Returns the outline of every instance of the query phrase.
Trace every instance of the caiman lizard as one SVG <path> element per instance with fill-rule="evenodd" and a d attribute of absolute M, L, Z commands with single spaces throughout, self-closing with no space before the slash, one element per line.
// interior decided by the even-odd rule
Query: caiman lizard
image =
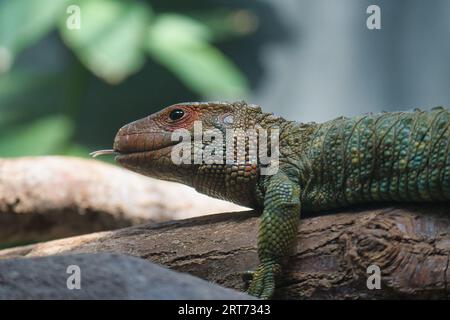
<path fill-rule="evenodd" d="M 342 117 L 323 123 L 300 123 L 284 119 L 262 111 L 260 107 L 242 102 L 192 102 L 172 105 L 159 112 L 124 126 L 118 132 L 115 138 L 113 150 L 99 151 L 94 155 L 115 153 L 117 162 L 126 168 L 148 176 L 190 185 L 202 193 L 249 207 L 260 209 L 262 213 L 260 223 L 258 239 L 258 252 L 260 264 L 252 274 L 252 280 L 248 292 L 263 299 L 272 297 L 284 259 L 288 256 L 296 236 L 301 211 L 320 211 L 359 204 L 388 201 L 423 202 L 450 201 L 450 160 L 449 156 L 450 138 L 450 111 L 440 106 L 429 111 L 391 112 L 364 115 L 350 118 Z M 262 169 L 269 165 L 259 163 L 257 158 L 245 155 L 233 163 L 225 161 L 226 155 L 237 155 L 236 151 L 217 153 L 223 161 L 209 162 L 205 160 L 187 163 L 174 163 L 171 152 L 182 142 L 172 137 L 178 128 L 193 134 L 197 120 L 201 122 L 203 132 L 210 130 L 223 133 L 224 137 L 229 129 L 258 130 L 277 131 L 277 171 L 273 174 L 261 174 Z M 255 145 L 255 140 L 247 139 L 244 145 L 247 152 Z M 209 142 L 205 142 L 199 147 L 190 149 L 192 154 L 205 149 Z"/>

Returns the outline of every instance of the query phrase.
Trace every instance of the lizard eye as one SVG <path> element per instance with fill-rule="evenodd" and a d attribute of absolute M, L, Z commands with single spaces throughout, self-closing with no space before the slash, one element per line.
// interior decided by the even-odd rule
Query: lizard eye
<path fill-rule="evenodd" d="M 185 114 L 184 110 L 180 109 L 175 109 L 171 111 L 169 115 L 170 120 L 175 121 L 181 119 L 184 115 Z"/>

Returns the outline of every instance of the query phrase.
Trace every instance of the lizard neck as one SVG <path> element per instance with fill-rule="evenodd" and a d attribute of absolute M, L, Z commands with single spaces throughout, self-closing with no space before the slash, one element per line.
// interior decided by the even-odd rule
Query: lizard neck
<path fill-rule="evenodd" d="M 286 165 L 291 162 L 295 162 L 295 158 L 298 154 L 299 146 L 293 145 L 297 142 L 305 139 L 305 126 L 309 129 L 308 125 L 299 125 L 294 122 L 269 114 L 257 114 L 246 126 L 247 129 L 254 129 L 257 136 L 256 141 L 245 140 L 245 161 L 238 160 L 237 144 L 234 143 L 232 153 L 236 158 L 236 162 L 232 164 L 227 164 L 228 159 L 224 159 L 224 164 L 203 164 L 198 167 L 195 175 L 192 181 L 192 186 L 198 191 L 213 197 L 233 202 L 247 207 L 256 208 L 262 206 L 262 195 L 259 186 L 261 182 L 266 180 L 268 172 L 266 169 L 273 164 L 274 157 L 271 153 L 272 142 L 271 130 L 275 129 L 279 129 L 279 135 L 276 142 L 279 146 L 280 150 L 277 166 L 283 167 L 283 170 L 287 170 L 291 167 Z M 261 142 L 260 129 L 264 129 L 267 134 L 267 154 L 263 156 L 260 152 Z M 252 155 L 250 149 L 256 145 L 258 146 L 256 153 Z M 293 177 L 299 177 L 295 173 L 291 173 Z M 256 163 L 250 160 L 257 158 Z M 265 159 L 261 158 L 267 155 Z"/>
<path fill-rule="evenodd" d="M 197 191 L 204 193 L 210 196 L 229 201 L 245 206 L 253 208 L 262 207 L 265 193 L 265 183 L 270 180 L 272 174 L 265 175 L 262 170 L 263 165 L 259 161 L 254 172 L 249 163 L 245 163 L 241 165 L 203 165 L 199 167 L 197 173 L 194 178 L 193 183 Z M 319 125 L 314 123 L 299 123 L 291 121 L 287 121 L 281 118 L 266 117 L 264 121 L 258 122 L 264 125 L 264 128 L 272 128 L 277 127 L 279 130 L 279 146 L 278 171 L 281 171 L 302 188 L 306 186 L 313 178 L 311 166 L 308 156 L 310 142 Z M 270 127 L 267 125 L 270 120 Z"/>
<path fill-rule="evenodd" d="M 245 165 L 201 165 L 193 179 L 192 186 L 199 192 L 212 197 L 232 202 L 246 207 L 255 208 L 259 207 L 259 203 L 254 192 L 259 176 L 257 171 L 249 175 L 249 167 Z"/>

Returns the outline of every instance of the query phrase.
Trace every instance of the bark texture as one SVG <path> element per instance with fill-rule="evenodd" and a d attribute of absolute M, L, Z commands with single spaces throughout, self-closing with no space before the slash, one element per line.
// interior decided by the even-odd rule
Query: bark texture
<path fill-rule="evenodd" d="M 276 293 L 276 298 L 289 299 L 324 299 L 431 298 L 450 299 L 450 272 L 449 268 L 450 250 L 450 222 L 448 205 L 436 206 L 375 207 L 335 212 L 329 215 L 302 219 L 296 246 L 292 256 L 287 262 L 284 276 Z M 255 268 L 258 262 L 256 245 L 258 222 L 258 212 L 248 211 L 213 215 L 183 220 L 137 226 L 114 231 L 97 233 L 0 251 L 0 258 L 34 257 L 58 254 L 111 252 L 128 254 L 162 264 L 176 270 L 189 273 L 227 287 L 244 290 L 245 284 L 241 276 L 241 271 Z M 367 285 L 368 276 L 367 268 L 372 265 L 378 266 L 381 271 L 381 289 L 368 290 Z"/>

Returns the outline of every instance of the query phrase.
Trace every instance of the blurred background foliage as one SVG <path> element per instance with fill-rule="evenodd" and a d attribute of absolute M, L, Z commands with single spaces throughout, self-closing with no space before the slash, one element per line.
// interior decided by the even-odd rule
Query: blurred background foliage
<path fill-rule="evenodd" d="M 325 121 L 341 115 L 350 116 L 370 112 L 429 108 L 440 105 L 450 106 L 450 0 L 344 0 L 340 1 L 320 0 L 79 0 L 0 0 L 0 157 L 53 154 L 85 156 L 92 150 L 110 148 L 117 129 L 124 124 L 155 112 L 170 104 L 185 101 L 212 100 L 245 100 L 261 105 L 265 110 L 299 121 Z M 367 30 L 367 6 L 377 4 L 381 9 L 381 30 Z M 81 8 L 81 30 L 71 30 L 66 27 L 73 13 L 73 4 Z"/>
<path fill-rule="evenodd" d="M 237 97 L 245 98 L 249 88 L 247 79 L 231 59 L 218 48 L 216 44 L 251 35 L 257 29 L 257 19 L 251 11 L 223 6 L 213 6 L 207 1 L 200 1 L 188 10 L 183 1 L 172 1 L 168 4 L 160 1 L 116 0 L 0 0 L 0 157 L 31 155 L 58 154 L 85 156 L 95 147 L 109 148 L 118 126 L 151 113 L 164 106 L 182 100 L 233 99 Z M 77 11 L 80 7 L 80 29 L 70 29 L 67 24 L 75 22 Z"/>

